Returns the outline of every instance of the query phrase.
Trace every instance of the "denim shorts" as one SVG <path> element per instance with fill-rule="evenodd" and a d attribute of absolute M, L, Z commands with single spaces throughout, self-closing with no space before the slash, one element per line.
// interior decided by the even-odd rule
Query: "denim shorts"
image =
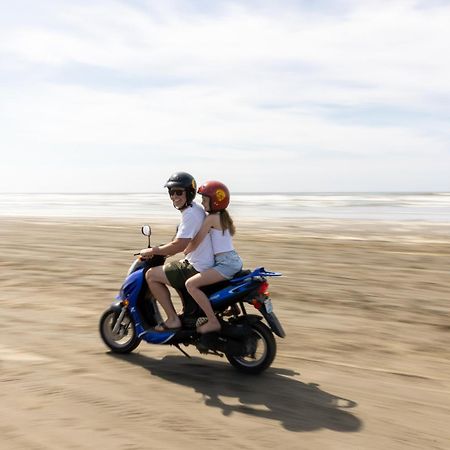
<path fill-rule="evenodd" d="M 230 279 L 238 272 L 243 268 L 243 264 L 241 259 L 235 250 L 230 251 L 222 253 L 214 256 L 215 262 L 213 269 L 215 270 L 226 279 Z"/>

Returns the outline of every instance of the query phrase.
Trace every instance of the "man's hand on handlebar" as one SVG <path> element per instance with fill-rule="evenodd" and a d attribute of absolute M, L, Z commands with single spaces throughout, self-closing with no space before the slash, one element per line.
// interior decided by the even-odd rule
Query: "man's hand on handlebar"
<path fill-rule="evenodd" d="M 154 256 L 154 253 L 153 248 L 148 248 L 141 250 L 138 254 L 142 260 L 146 260 L 149 259 Z"/>

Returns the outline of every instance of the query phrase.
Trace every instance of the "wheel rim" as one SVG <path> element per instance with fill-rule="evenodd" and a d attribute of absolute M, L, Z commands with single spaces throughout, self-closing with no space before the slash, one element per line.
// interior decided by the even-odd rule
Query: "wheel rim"
<path fill-rule="evenodd" d="M 116 323 L 117 317 L 117 313 L 111 312 L 105 319 L 103 323 L 102 329 L 104 337 L 107 342 L 113 346 L 117 348 L 121 348 L 126 346 L 134 339 L 135 335 L 135 331 L 130 317 L 127 315 L 124 316 L 121 322 L 118 332 L 114 334 L 113 330 Z"/>
<path fill-rule="evenodd" d="M 268 352 L 268 345 L 262 334 L 258 330 L 254 329 L 252 330 L 256 335 L 256 349 L 254 354 L 252 355 L 241 356 L 237 357 L 232 357 L 241 365 L 249 368 L 259 366 L 264 361 L 267 356 Z"/>

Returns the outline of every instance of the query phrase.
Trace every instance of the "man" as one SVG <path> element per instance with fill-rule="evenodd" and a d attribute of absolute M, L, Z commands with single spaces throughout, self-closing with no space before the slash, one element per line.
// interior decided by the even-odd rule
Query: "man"
<path fill-rule="evenodd" d="M 184 288 L 186 280 L 195 274 L 211 268 L 214 264 L 214 256 L 209 234 L 194 251 L 188 253 L 183 261 L 177 261 L 151 268 L 146 272 L 146 279 L 150 290 L 156 299 L 160 303 L 167 315 L 167 320 L 162 324 L 156 327 L 155 330 L 162 331 L 181 327 L 181 322 L 174 308 L 167 284 L 178 290 Z M 141 250 L 140 255 L 144 260 L 154 255 L 161 255 L 170 256 L 184 251 L 189 243 L 199 231 L 205 218 L 205 212 L 202 207 L 193 201 L 196 194 L 196 183 L 193 177 L 185 172 L 178 172 L 170 176 L 166 183 L 173 206 L 181 212 L 182 218 L 175 237 L 173 241 L 164 245 Z"/>

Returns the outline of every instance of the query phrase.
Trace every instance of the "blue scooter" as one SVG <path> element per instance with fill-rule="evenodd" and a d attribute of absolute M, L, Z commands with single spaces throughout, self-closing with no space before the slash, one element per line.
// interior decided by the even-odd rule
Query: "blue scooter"
<path fill-rule="evenodd" d="M 115 302 L 102 314 L 99 325 L 100 335 L 104 342 L 114 353 L 131 353 L 143 340 L 152 344 L 173 345 L 189 358 L 189 356 L 179 345 L 194 345 L 201 354 L 213 354 L 221 357 L 225 356 L 232 365 L 240 371 L 251 374 L 257 374 L 268 368 L 274 360 L 276 353 L 276 343 L 273 333 L 284 339 L 285 333 L 273 310 L 272 302 L 269 296 L 267 277 L 281 276 L 281 273 L 266 271 L 262 266 L 253 270 L 243 270 L 236 274 L 233 279 L 217 283 L 203 288 L 221 324 L 220 332 L 202 334 L 196 333 L 196 327 L 205 322 L 204 313 L 185 288 L 179 292 L 183 305 L 183 312 L 180 316 L 182 327 L 176 330 L 155 331 L 154 327 L 163 322 L 158 306 L 145 281 L 145 273 L 149 268 L 164 264 L 165 256 L 156 256 L 144 261 L 138 257 L 132 264 Z M 150 248 L 151 227 L 145 224 L 142 228 L 142 233 L 147 236 Z M 261 314 L 249 314 L 245 308 L 251 305 Z M 267 325 L 262 321 L 266 319 Z"/>

